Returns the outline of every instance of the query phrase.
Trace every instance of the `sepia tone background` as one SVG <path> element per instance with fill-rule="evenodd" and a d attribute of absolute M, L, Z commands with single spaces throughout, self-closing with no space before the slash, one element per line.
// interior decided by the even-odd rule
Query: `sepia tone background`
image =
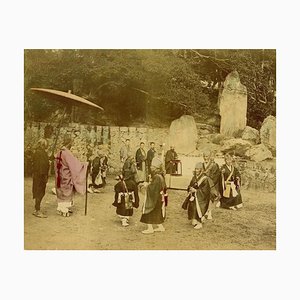
<path fill-rule="evenodd" d="M 199 49 L 165 50 L 28 50 L 24 51 L 24 64 L 25 104 L 24 108 L 25 216 L 25 249 L 157 249 L 161 250 L 210 249 L 276 249 L 275 193 L 276 189 L 276 51 L 267 49 L 241 50 Z M 139 221 L 141 209 L 137 210 L 128 228 L 121 228 L 112 205 L 114 176 L 120 172 L 119 150 L 128 137 L 134 152 L 142 140 L 148 149 L 150 141 L 154 141 L 158 147 L 165 142 L 167 151 L 170 145 L 174 146 L 183 164 L 182 178 L 172 178 L 174 187 L 181 188 L 181 191 L 169 190 L 170 201 L 166 223 L 167 231 L 158 237 L 141 237 L 142 225 Z M 88 217 L 83 215 L 84 198 L 78 196 L 75 214 L 67 220 L 55 214 L 55 197 L 50 190 L 54 187 L 53 168 L 42 205 L 49 217 L 45 220 L 35 219 L 30 212 L 33 208 L 31 196 L 31 157 L 38 138 L 46 137 L 52 146 L 58 131 L 59 135 L 56 151 L 58 150 L 64 133 L 73 133 L 74 143 L 71 150 L 80 161 L 86 161 L 89 148 L 100 148 L 109 156 L 109 185 L 99 194 L 88 195 L 89 209 Z M 204 151 L 212 151 L 219 165 L 224 163 L 223 155 L 228 151 L 234 152 L 236 163 L 242 174 L 242 193 L 245 206 L 242 211 L 234 212 L 215 209 L 213 220 L 206 223 L 201 233 L 191 231 L 186 218 L 186 212 L 180 208 L 186 194 L 185 190 L 190 181 L 195 163 L 202 160 Z M 105 112 L 59 103 L 32 91 L 32 87 L 51 88 L 70 92 L 83 97 L 103 107 Z M 67 115 L 62 114 L 63 106 L 67 106 Z"/>
<path fill-rule="evenodd" d="M 0 293 L 3 299 L 26 297 L 39 300 L 41 295 L 46 299 L 77 299 L 101 297 L 110 298 L 150 299 L 157 298 L 194 298 L 200 285 L 202 298 L 224 299 L 257 298 L 299 297 L 297 270 L 299 269 L 299 244 L 298 223 L 299 202 L 293 188 L 298 185 L 299 162 L 295 156 L 298 148 L 297 121 L 299 117 L 299 102 L 295 100 L 297 95 L 299 60 L 298 32 L 299 24 L 297 2 L 284 3 L 265 1 L 240 2 L 235 0 L 210 2 L 200 1 L 179 2 L 157 1 L 142 4 L 138 1 L 86 2 L 82 5 L 71 5 L 67 2 L 53 0 L 49 6 L 37 5 L 36 1 L 29 0 L 21 2 L 11 1 L 3 3 L 3 15 L 0 20 L 3 30 L 1 54 L 2 96 L 3 106 L 1 119 L 3 128 L 2 135 L 3 143 L 1 148 L 3 160 L 2 213 L 0 220 L 2 237 L 1 262 L 2 287 Z M 24 173 L 20 171 L 24 164 L 23 140 L 24 136 L 24 81 L 24 49 L 33 48 L 86 48 L 95 49 L 152 48 L 177 48 L 195 49 L 220 48 L 277 48 L 277 144 L 276 163 L 278 182 L 276 194 L 277 226 L 277 251 L 24 251 Z M 148 283 L 156 286 L 150 289 Z"/>

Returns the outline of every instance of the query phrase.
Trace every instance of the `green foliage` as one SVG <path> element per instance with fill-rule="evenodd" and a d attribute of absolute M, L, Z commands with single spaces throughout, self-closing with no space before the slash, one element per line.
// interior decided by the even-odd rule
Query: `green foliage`
<path fill-rule="evenodd" d="M 25 120 L 49 121 L 60 105 L 50 101 L 30 91 L 30 87 L 37 87 L 50 88 L 65 91 L 71 90 L 75 94 L 82 96 L 99 105 L 105 109 L 105 114 L 88 110 L 80 111 L 76 108 L 73 114 L 73 121 L 94 124 L 106 124 L 127 125 L 138 123 L 154 124 L 160 126 L 185 113 L 204 119 L 217 114 L 217 106 L 218 90 L 203 88 L 200 83 L 201 80 L 214 81 L 223 81 L 229 72 L 236 69 L 249 92 L 248 118 L 251 126 L 257 127 L 266 115 L 275 113 L 275 102 L 271 96 L 270 77 L 275 78 L 275 52 L 265 50 L 262 57 L 262 50 L 123 50 L 94 50 L 83 49 L 79 50 L 25 50 Z"/>

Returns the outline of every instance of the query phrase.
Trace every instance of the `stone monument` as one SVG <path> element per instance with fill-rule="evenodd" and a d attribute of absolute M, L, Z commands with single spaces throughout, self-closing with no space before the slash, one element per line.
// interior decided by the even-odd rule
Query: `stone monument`
<path fill-rule="evenodd" d="M 174 146 L 177 153 L 188 154 L 196 150 L 197 139 L 198 139 L 196 122 L 192 116 L 188 115 L 184 115 L 177 119 L 172 122 L 169 131 L 169 145 Z"/>
<path fill-rule="evenodd" d="M 226 79 L 224 83 L 224 87 L 220 95 L 219 102 L 219 113 L 221 117 L 220 133 L 226 136 L 233 137 L 235 133 L 245 129 L 246 125 L 247 103 L 247 89 L 240 81 L 239 75 L 237 71 L 233 71 L 227 75 Z"/>

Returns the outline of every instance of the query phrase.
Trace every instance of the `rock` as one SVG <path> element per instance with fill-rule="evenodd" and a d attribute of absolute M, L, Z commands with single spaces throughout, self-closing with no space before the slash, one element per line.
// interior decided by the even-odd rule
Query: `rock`
<path fill-rule="evenodd" d="M 208 138 L 200 138 L 198 142 L 197 143 L 197 149 L 201 156 L 205 152 L 213 152 L 215 153 L 220 151 L 221 147 L 220 145 L 212 143 Z"/>
<path fill-rule="evenodd" d="M 218 145 L 222 144 L 222 142 L 227 138 L 223 135 L 218 133 L 214 134 L 212 134 L 208 136 L 207 136 L 211 142 Z"/>
<path fill-rule="evenodd" d="M 273 157 L 273 156 L 270 150 L 263 144 L 259 144 L 254 146 L 248 150 L 246 151 L 245 156 L 251 160 L 256 162 L 260 162 L 265 160 L 268 159 L 272 159 Z"/>
<path fill-rule="evenodd" d="M 219 111 L 221 118 L 220 133 L 228 136 L 233 137 L 235 132 L 240 130 L 244 130 L 246 126 L 247 102 L 247 90 L 245 86 L 240 82 L 238 71 L 234 71 L 228 74 L 224 83 L 224 89 L 220 95 L 219 102 Z"/>
<path fill-rule="evenodd" d="M 209 117 L 205 119 L 205 123 L 214 127 L 220 128 L 220 117 L 217 113 L 217 111 L 214 115 Z"/>
<path fill-rule="evenodd" d="M 216 132 L 215 127 L 211 126 L 211 125 L 199 123 L 196 123 L 198 134 L 199 135 L 204 135 L 211 134 Z"/>
<path fill-rule="evenodd" d="M 273 116 L 268 116 L 263 122 L 263 123 L 260 130 L 260 135 L 261 143 L 264 144 L 275 156 L 276 150 L 276 118 Z"/>
<path fill-rule="evenodd" d="M 198 137 L 197 134 L 197 127 L 195 121 L 193 117 L 188 115 L 183 115 L 178 119 L 174 120 L 171 124 L 169 131 L 169 145 L 175 146 L 176 152 L 181 153 L 187 154 L 196 150 L 196 145 Z"/>
<path fill-rule="evenodd" d="M 242 134 L 242 139 L 245 140 L 252 142 L 254 145 L 259 143 L 260 139 L 260 135 L 258 130 L 247 125 Z"/>
<path fill-rule="evenodd" d="M 230 139 L 224 141 L 220 151 L 224 153 L 231 152 L 235 155 L 243 157 L 245 157 L 245 155 L 246 151 L 250 149 L 252 145 L 252 143 L 248 141 L 246 141 L 242 139 Z"/>

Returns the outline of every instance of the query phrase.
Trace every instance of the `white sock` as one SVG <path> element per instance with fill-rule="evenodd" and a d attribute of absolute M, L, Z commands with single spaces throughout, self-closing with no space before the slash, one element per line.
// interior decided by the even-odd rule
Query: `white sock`
<path fill-rule="evenodd" d="M 153 225 L 151 224 L 147 224 L 147 230 L 149 231 L 153 231 Z"/>

